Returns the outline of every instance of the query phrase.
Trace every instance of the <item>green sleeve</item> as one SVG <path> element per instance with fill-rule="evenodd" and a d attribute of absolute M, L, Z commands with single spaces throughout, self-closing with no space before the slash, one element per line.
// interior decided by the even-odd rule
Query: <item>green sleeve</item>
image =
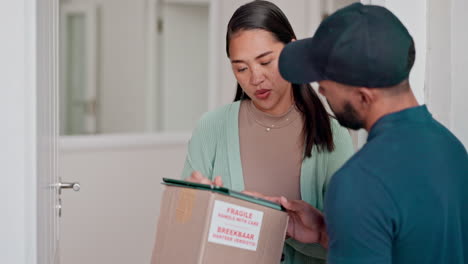
<path fill-rule="evenodd" d="M 188 144 L 188 148 L 184 167 L 182 173 L 182 179 L 185 179 L 189 177 L 193 171 L 197 171 L 201 172 L 204 176 L 212 180 L 213 176 L 213 167 L 215 148 L 215 140 L 212 138 L 215 132 L 210 121 L 209 116 L 205 114 L 198 122 L 197 125 L 192 134 L 192 136 Z"/>
<path fill-rule="evenodd" d="M 325 184 L 323 190 L 323 194 L 325 197 L 325 193 L 331 178 L 336 171 L 343 166 L 346 161 L 354 154 L 354 149 L 352 141 L 351 136 L 348 130 L 340 125 L 335 119 L 332 119 L 332 125 L 334 144 L 335 147 L 333 151 L 329 153 L 328 161 L 326 165 L 326 179 Z"/>

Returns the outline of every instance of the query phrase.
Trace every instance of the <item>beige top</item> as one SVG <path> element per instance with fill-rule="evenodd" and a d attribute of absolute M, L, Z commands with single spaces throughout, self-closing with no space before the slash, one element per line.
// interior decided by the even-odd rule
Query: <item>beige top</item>
<path fill-rule="evenodd" d="M 244 100 L 241 104 L 239 112 L 239 131 L 241 160 L 245 186 L 245 190 L 259 192 L 271 196 L 284 196 L 289 199 L 300 199 L 300 178 L 304 147 L 302 133 L 303 119 L 299 111 L 294 105 L 284 114 L 280 116 L 272 116 L 257 109 L 251 100 Z"/>

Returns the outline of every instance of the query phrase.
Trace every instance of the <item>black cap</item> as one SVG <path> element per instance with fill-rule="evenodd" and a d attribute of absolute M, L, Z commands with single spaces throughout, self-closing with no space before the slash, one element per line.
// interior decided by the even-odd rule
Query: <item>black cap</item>
<path fill-rule="evenodd" d="M 280 55 L 279 64 L 280 74 L 291 83 L 301 84 L 325 80 L 330 80 L 349 85 L 375 88 L 393 86 L 408 78 L 415 59 L 414 43 L 412 37 L 404 26 L 394 14 L 384 7 L 367 5 L 355 3 L 337 11 L 322 22 L 313 37 L 288 43 Z"/>

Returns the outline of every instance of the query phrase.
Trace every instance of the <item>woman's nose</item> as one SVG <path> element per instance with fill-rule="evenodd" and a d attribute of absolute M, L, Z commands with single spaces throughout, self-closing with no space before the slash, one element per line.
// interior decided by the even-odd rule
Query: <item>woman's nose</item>
<path fill-rule="evenodd" d="M 262 83 L 265 79 L 265 77 L 261 70 L 256 69 L 252 69 L 251 75 L 250 78 L 250 84 L 256 86 Z"/>

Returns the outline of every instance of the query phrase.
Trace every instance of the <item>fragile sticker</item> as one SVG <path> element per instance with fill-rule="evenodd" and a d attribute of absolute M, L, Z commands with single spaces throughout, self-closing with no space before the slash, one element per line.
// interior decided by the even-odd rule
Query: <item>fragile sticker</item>
<path fill-rule="evenodd" d="M 213 243 L 225 245 L 253 251 L 256 251 L 259 239 L 263 216 L 263 212 L 233 204 L 217 200 L 215 200 L 208 237 L 208 241 Z"/>

